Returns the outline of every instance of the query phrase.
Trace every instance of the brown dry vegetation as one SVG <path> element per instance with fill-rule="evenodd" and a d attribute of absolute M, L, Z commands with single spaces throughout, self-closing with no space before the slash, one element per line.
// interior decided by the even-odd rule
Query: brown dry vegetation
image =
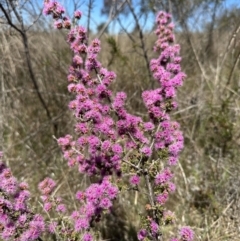
<path fill-rule="evenodd" d="M 240 38 L 238 21 L 232 23 L 231 28 L 226 28 L 227 23 L 221 24 L 214 30 L 211 51 L 205 47 L 209 36 L 207 31 L 196 33 L 182 31 L 177 34 L 177 42 L 181 44 L 182 68 L 188 76 L 183 87 L 179 89 L 178 96 L 179 109 L 172 117 L 180 122 L 185 136 L 185 147 L 176 171 L 175 181 L 177 185 L 177 191 L 167 204 L 176 214 L 177 219 L 176 226 L 186 224 L 193 227 L 196 234 L 196 241 L 224 241 L 229 240 L 240 241 L 240 162 L 239 158 L 240 154 L 240 88 L 239 84 L 240 70 L 239 58 L 240 54 Z M 53 31 L 28 31 L 30 52 L 32 59 L 34 73 L 38 83 L 40 91 L 51 113 L 52 119 L 48 118 L 45 110 L 41 104 L 31 83 L 26 65 L 22 41 L 19 35 L 14 31 L 7 28 L 0 32 L 1 121 L 1 142 L 6 160 L 16 176 L 28 182 L 33 195 L 32 201 L 35 208 L 39 210 L 37 183 L 47 176 L 53 177 L 59 184 L 59 192 L 69 207 L 76 208 L 74 194 L 76 190 L 85 186 L 90 180 L 86 177 L 80 175 L 77 170 L 70 170 L 64 161 L 55 139 L 73 131 L 74 119 L 67 107 L 68 103 L 71 98 L 67 91 L 66 75 L 71 59 L 71 54 L 65 41 L 65 33 Z M 138 33 L 131 33 L 136 40 L 135 44 L 124 34 L 113 36 L 105 34 L 102 38 L 102 51 L 100 55 L 100 60 L 103 65 L 116 72 L 117 80 L 112 87 L 114 91 L 122 90 L 128 92 L 128 110 L 142 116 L 147 116 L 140 97 L 143 89 L 151 88 L 152 82 L 148 75 L 144 58 L 137 53 L 139 44 Z M 116 204 L 116 211 L 105 219 L 104 224 L 101 228 L 103 239 L 118 240 L 136 240 L 136 228 L 141 222 L 137 214 L 144 211 L 144 200 L 140 193 L 138 198 L 134 192 L 125 192 Z M 145 33 L 144 38 L 150 58 L 155 55 L 150 51 L 156 38 L 153 33 Z"/>

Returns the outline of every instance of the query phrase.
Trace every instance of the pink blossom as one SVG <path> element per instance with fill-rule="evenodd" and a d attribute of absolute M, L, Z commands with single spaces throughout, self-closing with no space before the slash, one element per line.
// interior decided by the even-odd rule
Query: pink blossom
<path fill-rule="evenodd" d="M 152 152 L 151 148 L 147 146 L 145 146 L 139 150 L 145 155 L 149 157 L 150 155 L 151 157 Z"/>
<path fill-rule="evenodd" d="M 140 239 L 140 241 L 143 240 L 146 236 L 147 238 L 147 234 L 148 234 L 146 229 L 142 229 L 138 232 L 137 236 L 139 241 Z"/>
<path fill-rule="evenodd" d="M 140 181 L 140 179 L 138 175 L 135 175 L 131 177 L 130 180 L 130 184 L 133 185 L 138 185 Z"/>
<path fill-rule="evenodd" d="M 78 10 L 74 12 L 74 16 L 76 19 L 80 19 L 82 15 L 82 12 Z"/>
<path fill-rule="evenodd" d="M 49 212 L 52 207 L 52 203 L 48 202 L 46 202 L 45 204 L 44 202 L 44 207 L 43 207 L 46 212 Z"/>
<path fill-rule="evenodd" d="M 157 185 L 161 184 L 161 185 L 166 183 L 167 182 L 172 178 L 173 174 L 170 170 L 171 169 L 167 168 L 165 169 L 161 172 L 162 173 L 157 174 L 155 178 L 155 182 Z"/>
<path fill-rule="evenodd" d="M 182 240 L 185 241 L 192 241 L 194 237 L 194 233 L 190 227 L 186 226 L 184 228 L 183 226 L 180 230 L 180 235 Z"/>
<path fill-rule="evenodd" d="M 83 241 L 92 241 L 93 239 L 92 235 L 89 233 L 85 233 L 83 236 Z"/>
<path fill-rule="evenodd" d="M 57 222 L 53 221 L 48 225 L 48 231 L 53 234 L 54 233 L 56 232 L 57 224 Z"/>
<path fill-rule="evenodd" d="M 58 206 L 57 204 L 56 210 L 57 212 L 64 213 L 66 212 L 66 208 L 64 204 L 59 204 Z"/>
<path fill-rule="evenodd" d="M 85 230 L 89 228 L 89 224 L 90 225 L 88 220 L 85 218 L 79 218 L 81 219 L 77 219 L 75 223 L 75 227 L 74 225 L 75 231 L 77 231 L 84 230 L 85 228 Z"/>
<path fill-rule="evenodd" d="M 150 227 L 153 234 L 157 234 L 158 232 L 159 226 L 155 221 L 151 221 Z"/>
<path fill-rule="evenodd" d="M 168 194 L 166 191 L 161 194 L 157 195 L 156 200 L 159 204 L 164 205 L 168 198 Z"/>

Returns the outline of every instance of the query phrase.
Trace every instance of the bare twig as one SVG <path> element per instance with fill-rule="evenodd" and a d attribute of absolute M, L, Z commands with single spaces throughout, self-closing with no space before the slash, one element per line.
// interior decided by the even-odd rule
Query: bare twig
<path fill-rule="evenodd" d="M 190 193 L 189 192 L 187 178 L 183 168 L 180 162 L 181 161 L 178 161 L 178 165 L 181 171 L 184 181 L 186 188 L 186 194 Z"/>
<path fill-rule="evenodd" d="M 94 0 L 89 0 L 88 9 L 87 24 L 87 42 L 89 39 L 90 27 L 91 13 L 93 6 Z"/>
<path fill-rule="evenodd" d="M 229 41 L 223 56 L 222 59 L 219 70 L 219 74 L 218 75 L 222 74 L 221 73 L 221 70 L 224 68 L 222 68 L 226 60 L 227 55 L 229 52 L 236 38 L 236 37 L 240 30 L 240 23 L 239 23 L 233 32 L 233 33 L 230 39 L 229 40 Z"/>
<path fill-rule="evenodd" d="M 21 29 L 20 29 L 12 23 L 12 22 L 7 12 L 1 3 L 0 4 L 0 8 L 4 14 L 4 15 L 6 18 L 9 25 L 22 35 L 22 33 Z"/>
<path fill-rule="evenodd" d="M 119 13 L 125 4 L 126 2 L 126 0 L 122 2 L 115 12 L 114 14 L 114 10 L 113 12 L 114 8 L 113 5 L 110 10 L 107 22 L 106 22 L 101 30 L 98 35 L 99 40 L 109 25 Z"/>
<path fill-rule="evenodd" d="M 137 30 L 138 30 L 141 46 L 141 48 L 143 52 L 143 54 L 145 61 L 148 73 L 148 79 L 150 83 L 150 80 L 152 85 L 151 86 L 153 89 L 154 87 L 154 82 L 153 80 L 151 82 L 151 76 L 150 63 L 148 56 L 147 51 L 145 44 L 143 33 L 141 26 L 140 26 L 138 18 L 129 0 L 127 0 L 127 3 L 132 14 L 136 25 Z"/>
<path fill-rule="evenodd" d="M 121 18 L 117 18 L 117 20 L 119 24 L 123 30 L 127 35 L 131 41 L 135 44 L 136 42 L 132 35 L 130 34 L 129 33 L 125 27 L 123 25 L 120 19 Z"/>

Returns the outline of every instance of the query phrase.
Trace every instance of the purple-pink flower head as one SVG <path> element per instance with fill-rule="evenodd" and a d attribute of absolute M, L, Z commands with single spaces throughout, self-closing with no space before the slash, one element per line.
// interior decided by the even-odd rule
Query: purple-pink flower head
<path fill-rule="evenodd" d="M 150 157 L 152 153 L 152 151 L 150 147 L 146 146 L 144 146 L 144 147 L 139 150 L 145 155 L 145 156 Z"/>
<path fill-rule="evenodd" d="M 76 199 L 80 201 L 84 200 L 85 196 L 84 192 L 80 191 L 79 190 L 76 194 Z"/>
<path fill-rule="evenodd" d="M 47 15 L 51 14 L 53 10 L 53 6 L 52 2 L 50 3 L 49 1 L 45 1 L 44 3 L 44 7 L 43 12 L 46 16 Z"/>
<path fill-rule="evenodd" d="M 65 148 L 69 146 L 70 146 L 71 140 L 72 140 L 72 136 L 71 135 L 67 135 L 64 137 L 62 137 L 58 139 L 58 143 L 61 147 L 65 147 Z"/>
<path fill-rule="evenodd" d="M 172 177 L 173 175 L 169 168 L 164 169 L 161 173 L 160 173 L 156 175 L 155 179 L 155 183 L 158 185 L 162 185 L 169 181 Z"/>
<path fill-rule="evenodd" d="M 73 58 L 73 65 L 76 67 L 80 67 L 83 62 L 82 58 L 78 55 L 75 55 Z"/>
<path fill-rule="evenodd" d="M 164 192 L 158 195 L 157 194 L 156 200 L 159 204 L 164 205 L 168 199 L 168 194 L 165 190 Z"/>
<path fill-rule="evenodd" d="M 47 212 L 49 212 L 50 211 L 52 207 L 52 203 L 48 202 L 47 202 L 45 203 L 44 204 L 43 209 Z"/>
<path fill-rule="evenodd" d="M 16 210 L 20 210 L 25 211 L 27 208 L 26 202 L 29 198 L 30 196 L 30 192 L 26 190 L 24 190 L 18 193 L 17 194 L 15 198 L 15 201 L 14 206 Z"/>
<path fill-rule="evenodd" d="M 61 6 L 58 2 L 57 4 L 55 0 L 54 2 L 56 3 L 55 13 L 59 15 L 60 15 L 66 12 L 65 11 L 65 10 L 63 6 Z"/>
<path fill-rule="evenodd" d="M 85 218 L 80 218 L 76 220 L 75 223 L 75 227 L 74 225 L 75 231 L 79 232 L 78 231 L 82 230 L 86 229 L 85 230 L 89 228 L 90 225 L 89 220 L 88 220 Z"/>
<path fill-rule="evenodd" d="M 62 20 L 58 20 L 54 22 L 54 27 L 57 29 L 62 29 L 63 27 Z"/>
<path fill-rule="evenodd" d="M 107 190 L 107 196 L 111 199 L 115 199 L 117 196 L 118 192 L 118 188 L 115 186 L 109 186 Z"/>
<path fill-rule="evenodd" d="M 97 61 L 97 55 L 95 53 L 91 53 L 91 51 L 88 55 L 88 57 L 85 65 L 87 70 L 90 71 L 95 70 L 101 68 L 101 65 L 99 61 Z"/>
<path fill-rule="evenodd" d="M 82 12 L 78 10 L 74 12 L 74 16 L 76 19 L 80 19 L 82 15 Z"/>
<path fill-rule="evenodd" d="M 176 185 L 173 183 L 172 182 L 168 182 L 167 185 L 167 190 L 171 193 L 175 192 L 176 189 Z"/>
<path fill-rule="evenodd" d="M 1 206 L 0 211 L 1 211 L 0 216 L 0 225 L 8 225 L 6 224 L 10 223 L 10 217 L 6 214 L 4 214 L 4 210 L 3 209 L 5 206 L 4 202 L 1 202 Z"/>
<path fill-rule="evenodd" d="M 56 207 L 56 211 L 61 213 L 65 213 L 66 211 L 66 206 L 64 204 L 60 204 Z"/>
<path fill-rule="evenodd" d="M 46 177 L 48 178 L 46 178 L 41 182 L 40 182 L 38 187 L 42 194 L 45 195 L 49 195 L 54 189 L 56 185 L 55 181 L 53 179 Z"/>
<path fill-rule="evenodd" d="M 31 221 L 30 222 L 28 228 L 25 232 L 23 232 L 20 238 L 20 240 L 37 240 L 45 229 L 45 224 L 41 215 L 35 215 Z"/>
<path fill-rule="evenodd" d="M 56 232 L 57 226 L 57 222 L 53 221 L 49 224 L 48 229 L 48 231 L 53 234 Z"/>
<path fill-rule="evenodd" d="M 88 131 L 89 130 L 87 124 L 85 123 L 77 123 L 75 127 L 75 131 L 80 134 L 86 134 Z"/>
<path fill-rule="evenodd" d="M 155 221 L 151 221 L 150 227 L 153 234 L 157 234 L 158 232 L 159 226 Z"/>
<path fill-rule="evenodd" d="M 102 149 L 104 152 L 108 152 L 109 151 L 112 144 L 111 143 L 109 140 L 106 140 L 102 142 Z"/>
<path fill-rule="evenodd" d="M 12 176 L 7 176 L 8 171 L 7 170 L 1 175 L 0 176 L 1 179 L 0 188 L 8 194 L 13 195 L 16 193 L 17 189 L 18 185 L 17 187 L 17 182 L 16 178 Z M 9 174 L 10 175 L 10 171 Z"/>
<path fill-rule="evenodd" d="M 92 241 L 93 239 L 92 235 L 90 233 L 86 233 L 84 234 L 82 239 L 84 240 L 82 241 Z"/>
<path fill-rule="evenodd" d="M 129 180 L 131 185 L 138 185 L 140 182 L 140 177 L 137 175 L 135 175 L 129 178 L 131 179 Z"/>
<path fill-rule="evenodd" d="M 100 47 L 100 40 L 98 39 L 94 39 L 91 44 L 94 48 L 99 47 Z"/>
<path fill-rule="evenodd" d="M 137 235 L 138 239 L 138 240 L 142 241 L 146 236 L 147 238 L 148 233 L 146 229 L 141 229 L 138 233 Z"/>
<path fill-rule="evenodd" d="M 17 222 L 20 227 L 23 226 L 24 226 L 24 225 L 27 221 L 27 215 L 25 214 L 21 214 L 19 217 Z"/>
<path fill-rule="evenodd" d="M 98 39 L 94 39 L 91 43 L 91 44 L 88 48 L 88 53 L 92 53 L 95 54 L 99 53 L 101 48 L 100 47 L 100 40 Z"/>
<path fill-rule="evenodd" d="M 61 16 L 65 11 L 65 9 L 56 1 L 45 1 L 44 3 L 44 7 L 43 12 L 45 15 L 50 15 L 51 13 L 54 19 L 59 19 Z"/>
<path fill-rule="evenodd" d="M 170 156 L 168 160 L 168 165 L 172 166 L 176 165 L 178 161 L 177 157 Z"/>
<path fill-rule="evenodd" d="M 182 150 L 183 146 L 182 144 L 178 143 L 174 143 L 170 145 L 169 144 L 168 150 L 169 148 L 169 152 L 171 156 L 177 157 L 181 150 Z"/>
<path fill-rule="evenodd" d="M 112 146 L 112 150 L 114 154 L 122 154 L 123 150 L 121 145 L 116 143 L 117 144 L 113 144 Z"/>
<path fill-rule="evenodd" d="M 7 224 L 4 228 L 5 229 L 1 232 L 1 236 L 3 240 L 11 240 L 11 237 L 12 239 L 16 231 L 16 227 L 12 224 L 11 223 Z"/>
<path fill-rule="evenodd" d="M 109 86 L 116 78 L 116 74 L 112 71 L 109 71 L 105 72 L 105 73 L 103 77 L 103 81 L 102 79 L 104 85 Z"/>
<path fill-rule="evenodd" d="M 19 188 L 22 190 L 27 190 L 29 187 L 27 183 L 26 182 L 23 182 L 19 183 Z"/>
<path fill-rule="evenodd" d="M 144 123 L 143 127 L 144 125 L 144 130 L 147 131 L 152 131 L 154 128 L 155 127 L 153 123 L 151 122 L 148 122 Z"/>
<path fill-rule="evenodd" d="M 104 209 L 109 209 L 112 205 L 112 201 L 111 203 L 110 199 L 106 198 L 103 198 L 100 203 L 99 206 Z"/>
<path fill-rule="evenodd" d="M 190 227 L 186 226 L 184 228 L 183 226 L 180 230 L 180 232 L 181 240 L 184 241 L 193 241 L 194 237 L 194 233 Z"/>

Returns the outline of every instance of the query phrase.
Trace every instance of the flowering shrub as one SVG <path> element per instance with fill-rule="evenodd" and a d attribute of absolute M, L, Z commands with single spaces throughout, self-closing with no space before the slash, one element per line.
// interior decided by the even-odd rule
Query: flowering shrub
<path fill-rule="evenodd" d="M 2 161 L 3 155 L 0 151 L 0 215 L 1 238 L 4 240 L 14 240 L 18 241 L 37 240 L 41 240 L 40 237 L 45 229 L 45 225 L 43 217 L 39 214 L 35 214 L 30 210 L 28 206 L 28 202 L 30 197 L 30 193 L 28 190 L 28 185 L 25 183 L 18 183 L 16 179 L 12 174 L 10 169 L 6 167 Z"/>
<path fill-rule="evenodd" d="M 163 240 L 162 226 L 174 223 L 174 215 L 165 206 L 170 194 L 176 190 L 172 179 L 174 175 L 173 168 L 177 163 L 179 154 L 183 147 L 183 137 L 178 123 L 170 120 L 170 112 L 178 107 L 174 100 L 176 93 L 176 88 L 182 85 L 185 75 L 181 70 L 180 63 L 180 46 L 174 43 L 173 26 L 170 14 L 160 12 L 157 16 L 157 26 L 156 33 L 158 37 L 153 50 L 159 54 L 158 58 L 151 60 L 150 67 L 154 78 L 159 84 L 159 88 L 152 90 L 146 90 L 141 94 L 148 113 L 149 119 L 145 120 L 128 112 L 125 104 L 127 97 L 124 92 L 118 92 L 114 95 L 110 89 L 110 85 L 116 78 L 116 74 L 104 68 L 98 60 L 98 54 L 101 50 L 100 39 L 95 39 L 89 43 L 86 29 L 76 24 L 83 14 L 79 11 L 74 12 L 75 24 L 71 24 L 70 20 L 65 14 L 64 8 L 56 1 L 45 0 L 44 7 L 44 14 L 53 16 L 55 28 L 69 30 L 67 41 L 74 55 L 69 69 L 68 80 L 68 90 L 75 98 L 68 104 L 76 119 L 75 136 L 67 135 L 58 139 L 58 143 L 70 168 L 77 165 L 79 172 L 95 177 L 96 182 L 91 184 L 85 191 L 78 191 L 75 195 L 81 206 L 79 210 L 75 210 L 71 215 L 67 216 L 67 208 L 60 197 L 54 196 L 55 182 L 48 177 L 39 184 L 44 210 L 50 215 L 54 210 L 59 214 L 59 218 L 45 225 L 41 216 L 32 213 L 27 209 L 26 202 L 29 196 L 29 192 L 21 189 L 23 184 L 17 185 L 16 179 L 12 177 L 9 170 L 3 164 L 0 173 L 3 179 L 0 189 L 3 194 L 1 202 L 2 214 L 1 223 L 3 227 L 2 238 L 9 241 L 13 236 L 20 240 L 37 240 L 44 230 L 55 235 L 60 240 L 79 240 L 90 241 L 95 239 L 93 226 L 100 221 L 105 212 L 111 212 L 114 201 L 120 193 L 118 185 L 119 180 L 123 179 L 123 173 L 133 172 L 129 180 L 129 186 L 140 192 L 143 188 L 140 183 L 145 182 L 149 202 L 146 207 L 146 215 L 143 219 L 142 226 L 138 233 L 138 240 Z M 182 227 L 179 233 L 179 237 L 171 239 L 171 241 L 193 241 L 193 231 L 188 227 Z"/>

